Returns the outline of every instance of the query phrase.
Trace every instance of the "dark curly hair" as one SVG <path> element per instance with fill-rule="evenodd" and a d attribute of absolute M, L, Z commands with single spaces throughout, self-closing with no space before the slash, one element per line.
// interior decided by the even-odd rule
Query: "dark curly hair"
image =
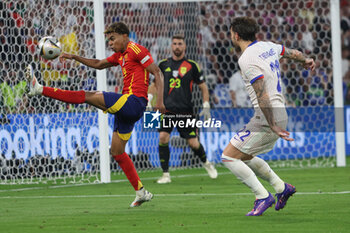
<path fill-rule="evenodd" d="M 230 29 L 238 34 L 240 38 L 246 41 L 255 41 L 256 39 L 256 34 L 259 30 L 259 27 L 257 23 L 253 18 L 247 17 L 237 17 L 232 20 L 230 27 Z"/>

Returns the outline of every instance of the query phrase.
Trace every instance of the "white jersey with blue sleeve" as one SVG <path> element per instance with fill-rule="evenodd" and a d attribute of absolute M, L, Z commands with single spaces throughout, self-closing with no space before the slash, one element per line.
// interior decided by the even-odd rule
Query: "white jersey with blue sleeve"
<path fill-rule="evenodd" d="M 243 79 L 245 83 L 249 96 L 255 109 L 259 108 L 258 102 L 256 94 L 252 85 L 256 80 L 263 78 L 266 86 L 266 90 L 270 98 L 271 106 L 274 108 L 285 108 L 285 102 L 284 97 L 282 91 L 282 87 L 280 71 L 280 65 L 279 60 L 283 55 L 285 50 L 283 45 L 277 44 L 271 42 L 253 41 L 245 50 L 241 56 L 238 61 L 242 74 Z"/>
<path fill-rule="evenodd" d="M 230 143 L 236 148 L 244 153 L 254 156 L 266 153 L 272 150 L 279 136 L 272 131 L 268 124 L 264 115 L 259 106 L 256 94 L 252 84 L 259 79 L 264 79 L 266 90 L 269 96 L 271 105 L 273 109 L 275 124 L 285 130 L 288 122 L 288 118 L 285 107 L 285 102 L 282 91 L 280 72 L 280 66 L 279 59 L 284 55 L 284 46 L 269 42 L 257 42 L 255 41 L 249 45 L 249 47 L 245 49 L 238 62 L 241 69 L 242 77 L 255 110 L 255 114 L 247 125 L 231 138 Z"/>

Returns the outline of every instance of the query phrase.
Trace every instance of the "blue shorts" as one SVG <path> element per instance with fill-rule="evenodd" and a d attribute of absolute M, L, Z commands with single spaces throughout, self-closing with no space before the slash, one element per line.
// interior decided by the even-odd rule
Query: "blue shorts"
<path fill-rule="evenodd" d="M 103 92 L 105 104 L 107 108 L 106 112 L 107 112 L 115 115 L 113 131 L 118 133 L 121 139 L 126 140 L 130 138 L 135 122 L 139 120 L 143 116 L 143 112 L 145 111 L 147 103 L 146 99 L 142 97 L 138 97 L 134 95 L 126 94 L 121 94 L 110 92 Z"/>

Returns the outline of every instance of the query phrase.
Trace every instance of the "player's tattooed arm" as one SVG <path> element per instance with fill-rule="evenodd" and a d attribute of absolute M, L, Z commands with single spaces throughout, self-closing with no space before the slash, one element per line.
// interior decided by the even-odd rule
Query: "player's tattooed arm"
<path fill-rule="evenodd" d="M 269 96 L 267 92 L 266 93 L 266 88 L 265 84 L 264 79 L 257 79 L 252 85 L 255 91 L 260 109 L 261 109 L 268 123 L 271 128 L 275 126 L 276 124 L 273 113 L 273 110 L 271 105 Z"/>
<path fill-rule="evenodd" d="M 293 49 L 285 48 L 285 53 L 284 51 L 283 57 L 286 58 L 292 59 L 303 63 L 303 61 L 304 63 L 306 58 L 303 54 L 303 53 L 295 49 Z"/>
<path fill-rule="evenodd" d="M 283 129 L 276 124 L 273 112 L 273 109 L 271 105 L 268 93 L 266 91 L 266 87 L 263 79 L 257 79 L 252 85 L 255 91 L 257 98 L 259 106 L 261 109 L 269 125 L 273 132 L 283 139 L 289 141 L 294 141 L 294 139 L 293 138 L 289 138 L 290 133 L 287 131 Z"/>
<path fill-rule="evenodd" d="M 295 49 L 293 49 L 285 48 L 285 51 L 283 55 L 283 58 L 288 58 L 299 62 L 302 63 L 305 69 L 309 69 L 314 70 L 315 66 L 315 63 L 313 59 L 312 58 L 308 58 L 301 52 Z"/>

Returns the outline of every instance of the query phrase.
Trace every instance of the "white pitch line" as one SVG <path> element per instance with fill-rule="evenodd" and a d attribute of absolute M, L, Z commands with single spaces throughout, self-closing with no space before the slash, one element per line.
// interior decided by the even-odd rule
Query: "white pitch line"
<path fill-rule="evenodd" d="M 0 197 L 0 199 L 48 199 L 69 198 L 108 198 L 129 197 L 133 197 L 136 195 L 134 194 L 122 194 L 120 195 L 75 195 L 53 196 L 8 196 Z M 204 196 L 249 196 L 254 195 L 251 193 L 188 193 L 184 194 L 156 194 L 153 196 L 158 197 L 170 197 L 168 196 L 177 197 L 183 197 Z M 350 191 L 342 191 L 338 192 L 297 192 L 296 195 L 333 195 L 350 194 Z"/>
<path fill-rule="evenodd" d="M 14 189 L 8 189 L 0 190 L 0 193 L 7 192 L 29 191 L 31 190 L 50 189 L 65 188 L 81 186 L 95 185 L 99 185 L 103 183 L 78 183 L 76 184 L 70 184 L 60 185 L 40 187 L 33 187 Z M 171 176 L 173 177 L 171 178 L 181 178 L 194 177 L 209 176 L 205 173 L 201 173 L 203 174 L 184 175 Z M 120 179 L 118 180 L 112 180 L 111 183 L 117 183 L 126 182 L 130 182 L 126 179 Z M 158 177 L 151 177 L 143 178 L 140 180 L 156 180 L 160 177 L 156 176 Z M 223 175 L 230 174 L 232 173 L 226 172 L 221 172 L 223 173 L 219 173 L 219 175 Z"/>
<path fill-rule="evenodd" d="M 79 183 L 75 184 L 57 185 L 52 186 L 38 187 L 33 187 L 13 189 L 6 189 L 0 190 L 0 193 L 11 192 L 29 191 L 34 190 L 52 189 L 65 188 L 81 186 L 96 185 L 100 185 L 103 183 Z M 232 194 L 155 194 L 155 196 L 191 196 L 198 195 L 215 196 L 213 195 L 222 196 L 226 196 L 231 195 L 233 196 L 252 195 L 251 193 L 234 193 Z M 349 194 L 350 191 L 341 191 L 339 192 L 297 192 L 296 195 L 312 195 L 325 194 L 329 195 L 344 194 Z M 194 177 L 209 176 L 205 173 L 200 173 L 202 174 L 182 175 L 172 176 L 172 178 L 181 178 Z M 135 196 L 133 195 L 97 195 L 92 197 L 116 197 L 131 196 Z M 121 179 L 117 180 L 112 180 L 111 183 L 115 183 L 128 182 L 128 179 Z M 142 180 L 156 180 L 160 177 L 152 177 L 142 178 Z M 231 174 L 230 172 L 220 172 L 219 175 L 224 175 Z M 53 198 L 64 198 L 69 196 L 51 196 Z M 73 197 L 89 198 L 92 196 L 70 196 Z M 0 197 L 0 199 L 10 198 L 12 197 Z M 42 198 L 50 198 L 50 196 L 46 196 L 42 196 Z M 29 196 L 24 198 L 30 198 Z M 17 197 L 20 198 L 22 197 Z"/>

